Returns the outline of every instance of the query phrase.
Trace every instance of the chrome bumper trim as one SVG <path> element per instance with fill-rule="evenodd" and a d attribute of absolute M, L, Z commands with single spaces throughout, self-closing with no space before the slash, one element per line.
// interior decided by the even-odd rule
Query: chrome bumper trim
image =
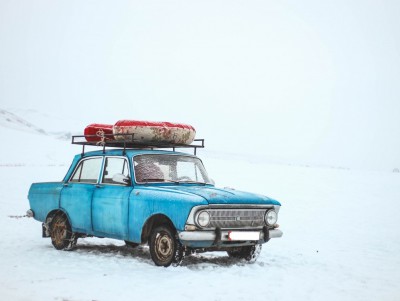
<path fill-rule="evenodd" d="M 183 241 L 214 241 L 216 238 L 216 233 L 213 231 L 181 231 L 183 232 L 179 232 L 179 239 Z M 274 230 L 269 230 L 269 238 L 277 238 L 281 237 L 283 234 L 282 230 L 276 229 L 272 229 Z M 222 231 L 221 232 L 221 241 L 229 241 L 228 234 L 231 231 L 224 230 Z M 251 231 L 259 233 L 260 240 L 264 240 L 264 235 L 263 231 Z"/>
<path fill-rule="evenodd" d="M 278 229 L 273 229 L 275 230 L 270 230 L 269 233 L 269 237 L 272 238 L 278 238 L 282 237 L 283 233 L 282 231 Z"/>
<path fill-rule="evenodd" d="M 34 213 L 32 209 L 29 209 L 28 211 L 27 209 L 26 216 L 30 218 L 33 217 L 34 217 Z"/>

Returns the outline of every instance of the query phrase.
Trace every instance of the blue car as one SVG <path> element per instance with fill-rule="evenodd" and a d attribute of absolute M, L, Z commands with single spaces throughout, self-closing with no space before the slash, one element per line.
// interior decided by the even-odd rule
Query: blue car
<path fill-rule="evenodd" d="M 28 197 L 31 209 L 26 214 L 43 223 L 43 237 L 50 237 L 53 245 L 58 250 L 72 250 L 80 237 L 94 236 L 124 240 L 128 246 L 134 247 L 148 243 L 151 257 L 157 266 L 179 265 L 185 256 L 193 252 L 216 251 L 226 251 L 230 257 L 238 258 L 254 262 L 261 250 L 261 246 L 272 238 L 282 237 L 282 232 L 278 229 L 277 218 L 281 203 L 265 196 L 229 189 L 216 188 L 206 171 L 201 160 L 195 155 L 175 151 L 179 146 L 174 145 L 172 151 L 165 150 L 165 144 L 159 149 L 154 146 L 131 146 L 124 144 L 123 148 L 106 148 L 103 143 L 103 150 L 86 152 L 76 155 L 62 182 L 36 183 L 31 185 Z"/>

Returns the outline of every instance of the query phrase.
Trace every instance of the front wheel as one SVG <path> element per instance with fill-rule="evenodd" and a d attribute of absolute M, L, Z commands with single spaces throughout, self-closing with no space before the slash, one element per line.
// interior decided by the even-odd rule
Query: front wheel
<path fill-rule="evenodd" d="M 234 258 L 243 259 L 251 263 L 254 263 L 257 259 L 260 253 L 262 248 L 262 244 L 255 244 L 257 245 L 248 246 L 233 248 L 232 250 L 228 251 L 227 252 L 229 256 L 230 257 Z"/>
<path fill-rule="evenodd" d="M 165 226 L 160 226 L 153 229 L 150 237 L 149 244 L 151 257 L 154 263 L 158 266 L 162 266 L 167 267 L 174 263 L 174 265 L 179 265 L 183 258 L 183 248 L 180 242 L 175 236 L 173 231 L 169 227 L 164 225 Z"/>
<path fill-rule="evenodd" d="M 76 234 L 72 232 L 70 224 L 67 217 L 63 214 L 56 214 L 53 218 L 50 224 L 50 234 L 52 243 L 54 247 L 58 250 L 67 250 L 67 251 L 71 250 L 76 246 L 77 238 Z"/>

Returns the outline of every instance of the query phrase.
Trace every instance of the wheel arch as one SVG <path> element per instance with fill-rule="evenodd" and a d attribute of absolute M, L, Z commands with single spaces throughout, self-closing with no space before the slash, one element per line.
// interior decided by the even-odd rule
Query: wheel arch
<path fill-rule="evenodd" d="M 69 219 L 69 217 L 67 213 L 63 210 L 59 208 L 58 208 L 50 211 L 47 215 L 42 225 L 42 237 L 50 237 L 50 225 L 54 217 L 58 214 L 65 215 L 68 221 L 72 228 L 70 217 Z"/>
<path fill-rule="evenodd" d="M 146 243 L 150 237 L 151 231 L 154 228 L 162 225 L 166 225 L 170 227 L 172 231 L 176 232 L 176 228 L 175 226 L 169 217 L 163 214 L 155 214 L 153 215 L 147 219 L 142 229 L 141 237 L 141 241 L 142 243 Z"/>
<path fill-rule="evenodd" d="M 72 228 L 71 221 L 71 220 L 67 212 L 60 208 L 52 210 L 51 210 L 47 215 L 44 223 L 48 225 L 54 217 L 55 215 L 60 214 L 65 215 L 67 218 Z"/>

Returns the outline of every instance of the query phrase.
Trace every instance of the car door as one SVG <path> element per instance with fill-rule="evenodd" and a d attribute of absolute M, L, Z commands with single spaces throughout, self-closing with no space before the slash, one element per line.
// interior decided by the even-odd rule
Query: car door
<path fill-rule="evenodd" d="M 92 221 L 91 217 L 92 197 L 99 179 L 103 160 L 103 156 L 99 156 L 95 157 L 83 158 L 78 164 L 70 179 L 67 182 L 61 192 L 60 205 L 67 213 L 69 217 L 73 230 L 77 232 L 88 233 L 92 233 Z"/>
<path fill-rule="evenodd" d="M 100 183 L 94 191 L 92 202 L 92 217 L 93 229 L 96 234 L 122 239 L 128 239 L 128 229 L 129 199 L 133 188 L 131 183 L 131 179 L 128 160 L 124 157 L 118 156 L 106 156 Z M 123 176 L 128 179 L 126 183 L 123 183 L 115 181 L 115 175 Z"/>

